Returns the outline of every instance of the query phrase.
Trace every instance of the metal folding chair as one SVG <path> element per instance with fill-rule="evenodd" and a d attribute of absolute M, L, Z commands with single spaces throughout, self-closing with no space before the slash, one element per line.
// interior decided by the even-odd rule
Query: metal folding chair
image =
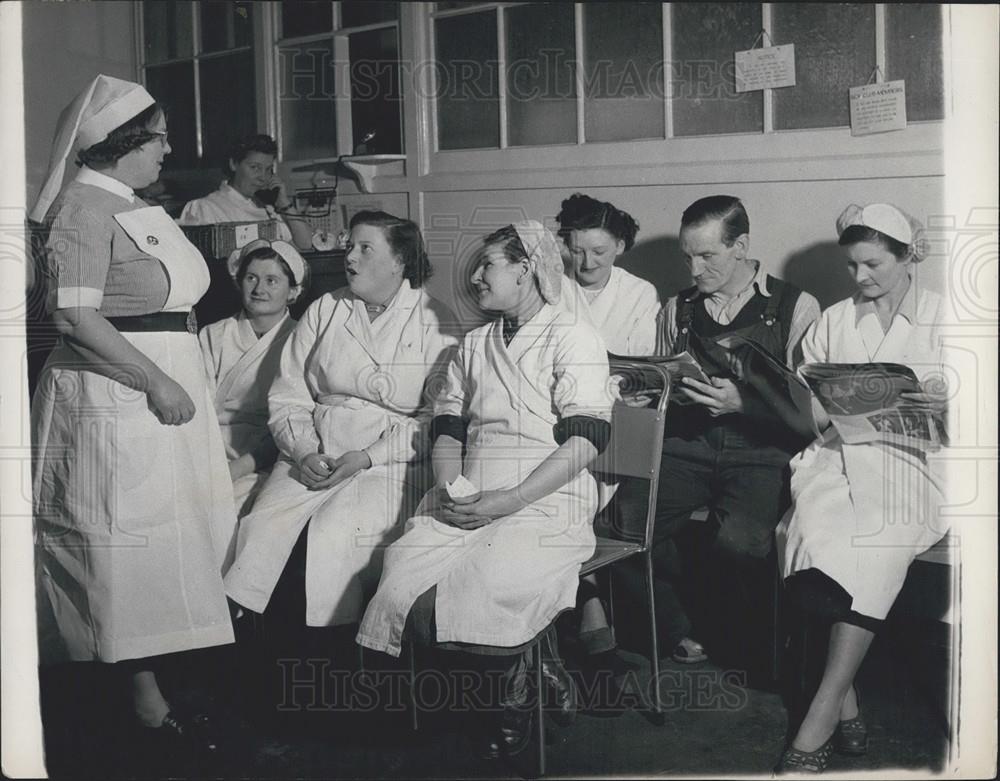
<path fill-rule="evenodd" d="M 616 402 L 613 409 L 610 441 L 605 450 L 590 466 L 591 472 L 604 477 L 641 479 L 649 482 L 648 500 L 646 505 L 644 537 L 642 543 L 598 538 L 594 555 L 581 566 L 579 575 L 583 577 L 636 555 L 644 556 L 645 561 L 651 644 L 650 662 L 653 682 L 653 708 L 656 718 L 662 718 L 659 665 L 651 553 L 665 418 L 670 389 L 670 378 L 666 369 L 659 364 L 617 359 L 610 361 L 611 374 L 621 376 L 619 388 L 623 394 L 636 394 L 648 391 L 660 394 L 653 407 L 632 407 L 620 401 Z M 541 659 L 541 635 L 533 647 L 533 662 L 535 669 L 538 752 L 539 775 L 544 775 L 546 768 Z M 418 729 L 417 706 L 413 694 L 416 670 L 415 649 L 409 642 L 409 667 L 411 687 L 411 722 L 414 730 Z M 608 620 L 613 627 L 613 608 Z"/>
<path fill-rule="evenodd" d="M 650 663 L 653 685 L 653 711 L 657 720 L 662 718 L 659 665 L 652 559 L 652 545 L 665 419 L 670 390 L 670 378 L 666 369 L 658 364 L 614 358 L 610 363 L 611 374 L 621 376 L 619 387 L 622 394 L 640 394 L 646 391 L 660 393 L 655 407 L 631 407 L 621 401 L 616 402 L 613 409 L 610 441 L 604 451 L 590 466 L 590 472 L 603 477 L 641 479 L 649 482 L 649 489 L 646 507 L 644 537 L 641 543 L 602 538 L 598 536 L 594 555 L 579 569 L 581 578 L 636 555 L 644 556 L 651 640 Z M 541 662 L 541 642 L 539 638 L 533 649 L 537 700 L 536 705 L 539 775 L 544 775 L 546 768 Z M 613 613 L 611 581 L 609 577 L 609 622 L 613 627 Z"/>

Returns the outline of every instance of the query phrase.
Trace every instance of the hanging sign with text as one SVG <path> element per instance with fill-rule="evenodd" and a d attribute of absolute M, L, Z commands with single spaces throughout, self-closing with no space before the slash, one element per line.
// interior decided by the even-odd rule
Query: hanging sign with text
<path fill-rule="evenodd" d="M 735 52 L 735 85 L 737 93 L 792 86 L 796 85 L 794 44 L 781 45 Z"/>
<path fill-rule="evenodd" d="M 906 125 L 905 84 L 904 79 L 850 88 L 850 119 L 852 135 L 858 136 L 904 129 Z"/>

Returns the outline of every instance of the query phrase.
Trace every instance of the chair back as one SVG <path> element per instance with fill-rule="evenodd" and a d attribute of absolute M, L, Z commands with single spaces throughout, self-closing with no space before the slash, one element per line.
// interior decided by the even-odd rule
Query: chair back
<path fill-rule="evenodd" d="M 666 411 L 670 392 L 670 376 L 666 369 L 658 364 L 616 358 L 610 361 L 610 373 L 622 377 L 618 388 L 622 394 L 641 393 L 646 390 L 660 393 L 655 407 L 632 407 L 619 400 L 615 402 L 612 414 L 610 441 L 605 449 L 590 465 L 590 472 L 609 477 L 625 477 L 646 480 L 649 484 L 644 541 L 646 548 L 651 545 L 653 532 Z"/>

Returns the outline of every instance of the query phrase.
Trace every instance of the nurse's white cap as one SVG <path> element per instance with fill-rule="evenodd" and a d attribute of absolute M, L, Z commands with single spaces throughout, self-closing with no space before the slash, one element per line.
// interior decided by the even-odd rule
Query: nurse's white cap
<path fill-rule="evenodd" d="M 910 247 L 914 260 L 919 261 L 926 255 L 926 248 L 923 227 L 917 220 L 891 204 L 885 203 L 874 203 L 862 207 L 856 204 L 850 204 L 839 216 L 836 223 L 838 238 L 849 226 L 858 225 L 873 229 Z"/>
<path fill-rule="evenodd" d="M 74 99 L 63 111 L 59 117 L 47 176 L 41 192 L 29 216 L 34 221 L 41 222 L 61 188 L 67 159 L 74 147 L 87 149 L 106 139 L 109 133 L 154 104 L 154 98 L 139 84 L 99 73 Z"/>
<path fill-rule="evenodd" d="M 264 239 L 255 239 L 231 253 L 227 261 L 227 270 L 235 282 L 242 260 L 249 254 L 261 248 L 269 248 L 287 264 L 294 277 L 293 286 L 304 286 L 307 274 L 306 263 L 296 248 L 287 242 L 280 240 L 271 241 Z"/>

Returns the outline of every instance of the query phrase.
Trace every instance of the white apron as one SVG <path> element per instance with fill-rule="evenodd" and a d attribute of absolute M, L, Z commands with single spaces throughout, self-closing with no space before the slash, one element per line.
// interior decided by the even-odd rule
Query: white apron
<path fill-rule="evenodd" d="M 894 602 L 913 558 L 934 545 L 947 532 L 947 519 L 939 516 L 944 490 L 944 454 L 929 454 L 884 444 L 845 445 L 831 425 L 822 436 L 790 461 L 792 505 L 775 531 L 784 577 L 808 568 L 818 568 L 845 589 L 853 598 L 852 610 L 873 618 L 884 619 Z M 869 363 L 874 361 L 900 363 L 911 367 L 921 380 L 941 373 L 942 357 L 936 324 L 941 322 L 941 298 L 930 291 L 915 292 L 911 283 L 911 319 L 897 314 L 885 335 L 872 312 L 858 320 L 854 299 L 843 300 L 827 309 L 802 339 L 804 362 Z"/>
<path fill-rule="evenodd" d="M 283 349 L 280 372 L 269 395 L 271 430 L 282 454 L 255 501 L 252 511 L 240 520 L 236 558 L 225 578 L 226 592 L 236 603 L 263 613 L 299 535 L 308 521 L 306 564 L 306 623 L 314 627 L 357 622 L 379 579 L 384 548 L 397 537 L 428 485 L 427 430 L 430 414 L 424 395 L 427 380 L 446 358 L 456 339 L 443 329 L 436 313 L 441 306 L 405 283 L 387 310 L 371 324 L 365 309 L 344 291 L 322 297 L 308 309 Z M 318 451 L 336 458 L 348 451 L 365 449 L 373 465 L 332 488 L 312 492 L 296 479 L 298 459 Z"/>
<path fill-rule="evenodd" d="M 206 371 L 214 388 L 215 410 L 218 418 L 227 457 L 231 461 L 251 452 L 275 448 L 267 425 L 268 411 L 267 393 L 278 370 L 281 351 L 296 322 L 286 314 L 282 320 L 258 338 L 248 320 L 242 314 L 208 325 L 199 335 Z M 270 471 L 270 466 L 241 477 L 232 483 L 238 516 L 247 513 Z"/>
<path fill-rule="evenodd" d="M 443 524 L 420 508 L 407 523 L 404 535 L 388 549 L 378 590 L 367 609 L 356 640 L 364 646 L 398 656 L 404 623 L 416 598 L 436 584 L 435 620 L 438 640 L 508 647 L 525 643 L 547 626 L 561 610 L 574 606 L 580 565 L 594 553 L 593 517 L 598 503 L 595 481 L 585 469 L 556 492 L 514 514 L 475 530 L 462 530 Z M 611 408 L 606 353 L 597 333 L 562 310 L 548 305 L 520 329 L 508 347 L 503 342 L 500 320 L 470 331 L 449 371 L 448 395 L 435 407 L 435 413 L 461 416 L 470 421 L 462 474 L 481 490 L 515 487 L 557 449 L 552 428 L 561 418 L 583 414 L 610 420 Z"/>
<path fill-rule="evenodd" d="M 121 334 L 190 394 L 197 410 L 193 419 L 182 426 L 163 426 L 148 408 L 145 395 L 81 367 L 81 358 L 62 342 L 50 356 L 36 392 L 32 425 L 38 449 L 35 474 L 36 536 L 39 563 L 41 652 L 43 659 L 114 662 L 233 642 L 233 635 L 220 573 L 236 526 L 224 450 L 205 377 L 197 338 L 188 332 L 129 332 Z M 209 280 L 206 263 L 160 206 L 116 214 L 116 220 L 140 248 L 161 261 L 170 279 L 170 292 L 163 311 L 188 311 L 207 289 Z"/>

